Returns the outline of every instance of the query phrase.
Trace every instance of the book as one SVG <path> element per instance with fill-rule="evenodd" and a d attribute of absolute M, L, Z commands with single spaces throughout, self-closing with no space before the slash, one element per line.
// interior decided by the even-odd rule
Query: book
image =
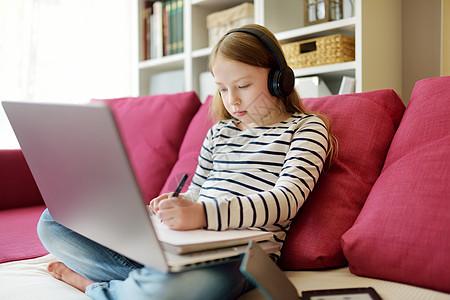
<path fill-rule="evenodd" d="M 163 22 L 163 50 L 164 56 L 165 56 L 169 55 L 171 50 L 170 46 L 170 24 L 169 17 L 171 14 L 171 3 L 169 2 L 164 2 L 163 5 L 163 18 L 162 16 Z"/>
<path fill-rule="evenodd" d="M 246 244 L 251 241 L 264 241 L 273 239 L 273 233 L 251 229 L 233 229 L 222 231 L 214 231 L 202 229 L 184 231 L 176 230 L 172 230 L 162 223 L 153 215 L 151 218 L 157 237 L 165 249 L 173 253 L 179 254 L 183 254 L 219 248 L 229 247 Z"/>
<path fill-rule="evenodd" d="M 355 78 L 347 76 L 343 76 L 338 94 L 340 95 L 345 94 L 354 93 L 355 91 L 355 85 L 356 81 Z"/>
<path fill-rule="evenodd" d="M 183 9 L 184 1 L 182 0 L 173 0 L 174 2 L 175 8 L 172 16 L 174 25 L 173 32 L 173 41 L 172 45 L 173 53 L 179 53 L 183 52 Z"/>
<path fill-rule="evenodd" d="M 151 55 L 151 25 L 152 7 L 152 3 L 149 1 L 145 1 L 144 4 L 144 8 L 142 12 L 142 46 L 143 44 L 142 50 L 142 54 L 141 59 L 144 60 L 150 59 Z"/>
<path fill-rule="evenodd" d="M 171 0 L 170 3 L 171 8 L 168 14 L 169 38 L 169 45 L 170 43 L 169 50 L 170 48 L 169 54 L 173 54 L 180 53 L 184 51 L 183 46 L 184 45 L 183 40 L 183 10 L 184 0 Z"/>
<path fill-rule="evenodd" d="M 169 55 L 177 53 L 176 29 L 177 25 L 176 23 L 177 19 L 176 20 L 177 6 L 177 0 L 172 0 L 169 2 L 170 8 L 168 12 L 169 32 L 169 48 L 168 53 Z"/>
<path fill-rule="evenodd" d="M 160 0 L 153 3 L 152 26 L 151 24 L 152 30 L 152 37 L 151 35 L 152 43 L 152 53 L 151 58 L 159 58 L 163 57 L 164 52 L 163 51 L 163 4 Z"/>
<path fill-rule="evenodd" d="M 184 41 L 183 24 L 184 4 L 184 0 L 170 0 L 166 1 L 149 1 L 151 5 L 143 10 L 142 19 L 143 24 L 142 53 L 142 60 L 160 58 L 164 56 L 180 53 L 184 51 Z"/>

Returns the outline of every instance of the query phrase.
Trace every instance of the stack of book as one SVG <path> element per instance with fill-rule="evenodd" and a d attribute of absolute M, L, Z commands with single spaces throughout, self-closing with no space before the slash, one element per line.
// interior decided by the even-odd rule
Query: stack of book
<path fill-rule="evenodd" d="M 145 60 L 152 59 L 183 52 L 184 51 L 183 22 L 184 0 L 152 1 L 146 0 L 144 4 L 142 16 L 142 38 L 143 52 L 142 59 Z"/>

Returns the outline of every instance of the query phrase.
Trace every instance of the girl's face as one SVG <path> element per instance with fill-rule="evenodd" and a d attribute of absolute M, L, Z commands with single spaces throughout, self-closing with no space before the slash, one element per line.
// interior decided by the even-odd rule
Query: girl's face
<path fill-rule="evenodd" d="M 233 117 L 241 122 L 244 128 L 269 125 L 279 122 L 287 118 L 285 114 L 281 114 L 277 106 L 278 99 L 270 94 L 267 84 L 269 69 L 248 65 L 241 62 L 230 60 L 218 55 L 215 59 L 211 70 L 214 75 L 217 87 L 221 95 L 224 106 Z"/>

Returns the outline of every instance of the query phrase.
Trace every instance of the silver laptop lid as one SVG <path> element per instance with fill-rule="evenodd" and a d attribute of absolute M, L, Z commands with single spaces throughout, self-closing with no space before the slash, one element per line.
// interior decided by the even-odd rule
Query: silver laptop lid
<path fill-rule="evenodd" d="M 58 222 L 75 231 L 101 244 L 165 274 L 168 270 L 166 260 L 153 228 L 121 138 L 110 109 L 103 103 L 84 105 L 46 104 L 15 102 L 3 102 L 4 108 L 17 137 L 23 152 L 52 217 Z"/>

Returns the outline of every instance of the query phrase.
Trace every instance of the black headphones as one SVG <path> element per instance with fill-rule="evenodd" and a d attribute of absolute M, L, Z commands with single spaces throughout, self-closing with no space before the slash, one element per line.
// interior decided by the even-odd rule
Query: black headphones
<path fill-rule="evenodd" d="M 293 71 L 287 64 L 283 54 L 276 43 L 268 36 L 263 32 L 257 29 L 253 28 L 239 28 L 231 31 L 227 33 L 227 35 L 236 32 L 241 32 L 246 33 L 252 35 L 256 37 L 267 46 L 267 47 L 274 55 L 277 61 L 278 66 L 271 69 L 268 76 L 268 88 L 271 94 L 272 95 L 278 98 L 284 98 L 290 95 L 294 87 L 295 81 L 295 76 Z"/>

